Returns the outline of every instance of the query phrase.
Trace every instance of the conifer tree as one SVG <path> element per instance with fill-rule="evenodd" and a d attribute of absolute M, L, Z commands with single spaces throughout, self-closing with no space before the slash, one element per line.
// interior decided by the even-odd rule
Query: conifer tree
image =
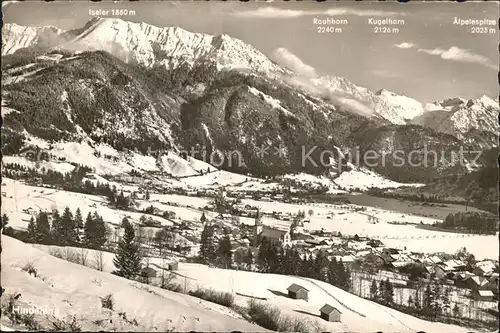
<path fill-rule="evenodd" d="M 77 236 L 75 222 L 73 218 L 73 215 L 69 207 L 66 207 L 63 212 L 61 219 L 61 223 L 60 228 L 62 232 L 62 245 L 73 245 L 77 243 Z"/>
<path fill-rule="evenodd" d="M 339 283 L 339 265 L 335 257 L 333 257 L 329 262 L 327 272 L 327 281 L 332 285 L 337 286 Z"/>
<path fill-rule="evenodd" d="M 244 263 L 248 265 L 252 265 L 253 264 L 253 260 L 254 260 L 252 252 L 250 248 L 249 247 L 247 254 L 244 259 Z"/>
<path fill-rule="evenodd" d="M 7 214 L 3 213 L 5 214 L 2 214 L 1 219 L 1 223 L 2 233 L 4 233 L 5 229 L 9 222 L 9 218 Z"/>
<path fill-rule="evenodd" d="M 319 251 L 314 261 L 313 279 L 314 278 L 323 281 L 327 280 L 326 279 L 326 270 L 328 266 L 329 262 L 328 257 L 327 257 L 325 252 L 323 251 Z"/>
<path fill-rule="evenodd" d="M 456 317 L 458 317 L 460 313 L 460 311 L 457 303 L 455 303 L 455 304 L 452 311 L 453 312 L 453 316 Z"/>
<path fill-rule="evenodd" d="M 292 259 L 293 275 L 299 275 L 300 271 L 300 267 L 302 262 L 299 252 L 295 247 L 292 251 Z"/>
<path fill-rule="evenodd" d="M 387 279 L 385 279 L 387 280 L 380 282 L 384 284 L 383 293 L 382 295 L 384 304 L 389 305 L 393 304 L 394 300 L 393 298 L 394 296 L 394 291 L 392 283 Z"/>
<path fill-rule="evenodd" d="M 53 241 L 54 241 L 56 245 L 62 245 L 64 236 L 64 231 L 63 226 L 62 219 L 57 209 L 54 209 L 52 213 L 52 230 L 51 230 Z"/>
<path fill-rule="evenodd" d="M 433 315 L 436 316 L 441 314 L 443 310 L 442 305 L 443 294 L 442 289 L 440 284 L 436 283 L 431 290 L 432 290 L 432 298 L 431 307 Z"/>
<path fill-rule="evenodd" d="M 230 240 L 229 235 L 226 235 L 220 239 L 218 245 L 217 253 L 223 267 L 226 268 L 230 268 L 231 266 L 231 259 L 232 255 L 231 248 L 231 244 Z"/>
<path fill-rule="evenodd" d="M 338 274 L 337 272 L 338 279 L 337 286 L 342 289 L 348 291 L 349 291 L 351 287 L 351 283 L 350 270 L 343 263 L 341 259 L 338 263 Z"/>
<path fill-rule="evenodd" d="M 107 240 L 107 234 L 104 221 L 102 217 L 95 212 L 92 215 L 89 211 L 84 226 L 84 236 L 83 243 L 88 247 L 94 249 L 101 249 Z"/>
<path fill-rule="evenodd" d="M 80 241 L 80 229 L 81 231 L 84 227 L 83 219 L 82 214 L 80 208 L 77 208 L 74 218 L 76 230 L 77 230 L 78 238 Z"/>
<path fill-rule="evenodd" d="M 425 315 L 431 315 L 432 313 L 433 293 L 430 285 L 427 285 L 427 286 L 424 292 L 423 300 L 422 309 Z"/>
<path fill-rule="evenodd" d="M 378 300 L 378 291 L 377 284 L 375 280 L 373 280 L 371 285 L 370 288 L 370 295 L 371 299 L 376 300 Z"/>
<path fill-rule="evenodd" d="M 37 217 L 36 222 L 36 239 L 37 243 L 43 244 L 47 244 L 50 243 L 51 239 L 50 234 L 50 225 L 48 217 L 48 214 L 44 212 L 40 212 Z"/>
<path fill-rule="evenodd" d="M 100 249 L 103 247 L 107 240 L 107 232 L 103 218 L 96 213 L 98 212 L 95 212 L 93 217 L 95 228 L 94 241 L 95 247 L 96 249 Z"/>
<path fill-rule="evenodd" d="M 28 225 L 27 230 L 28 234 L 28 238 L 30 242 L 35 242 L 36 240 L 36 225 L 35 220 L 32 216 Z"/>
<path fill-rule="evenodd" d="M 312 258 L 306 254 L 302 260 L 299 270 L 299 275 L 303 277 L 309 277 L 312 271 Z"/>
<path fill-rule="evenodd" d="M 86 218 L 84 226 L 84 234 L 83 241 L 84 245 L 90 248 L 93 248 L 92 243 L 93 245 L 93 235 L 95 227 L 94 227 L 91 213 L 89 212 Z"/>
<path fill-rule="evenodd" d="M 257 258 L 257 262 L 264 272 L 270 272 L 277 273 L 280 268 L 282 259 L 277 247 L 278 246 L 268 239 L 269 238 L 264 237 L 260 245 L 258 254 Z"/>
<path fill-rule="evenodd" d="M 204 228 L 201 235 L 201 241 L 200 254 L 203 259 L 208 262 L 213 262 L 216 258 L 216 248 L 214 236 L 214 230 L 213 226 L 209 224 L 205 224 Z"/>
<path fill-rule="evenodd" d="M 132 279 L 138 276 L 141 268 L 140 246 L 135 240 L 135 232 L 133 226 L 125 217 L 123 223 L 124 227 L 124 233 L 123 238 L 119 241 L 117 253 L 113 260 L 116 270 L 112 272 L 113 274 L 124 277 L 128 279 Z"/>
<path fill-rule="evenodd" d="M 286 273 L 284 274 L 291 275 L 299 275 L 300 270 L 301 260 L 300 256 L 296 248 L 292 247 L 293 248 L 289 248 L 285 251 Z"/>
<path fill-rule="evenodd" d="M 443 313 L 445 313 L 449 312 L 451 307 L 450 300 L 450 289 L 445 287 L 442 293 L 440 298 L 441 302 L 440 308 L 441 308 Z"/>

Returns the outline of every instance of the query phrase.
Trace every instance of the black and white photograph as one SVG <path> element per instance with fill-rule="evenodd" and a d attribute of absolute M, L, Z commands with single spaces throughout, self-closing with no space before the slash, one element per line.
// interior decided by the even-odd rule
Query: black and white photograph
<path fill-rule="evenodd" d="M 499 333 L 499 230 L 498 207 L 499 108 L 498 2 L 458 2 L 236 1 L 9 1 L 2 1 L 1 96 L 1 331 L 208 332 L 402 332 Z"/>

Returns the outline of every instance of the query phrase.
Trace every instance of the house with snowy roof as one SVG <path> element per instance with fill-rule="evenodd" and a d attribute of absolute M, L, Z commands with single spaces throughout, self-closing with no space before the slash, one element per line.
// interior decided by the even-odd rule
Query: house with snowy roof
<path fill-rule="evenodd" d="M 476 263 L 476 267 L 474 268 L 473 273 L 479 276 L 483 276 L 487 273 L 494 271 L 495 267 L 495 265 L 492 261 L 487 260 L 480 262 Z"/>
<path fill-rule="evenodd" d="M 490 290 L 475 290 L 471 292 L 471 296 L 477 301 L 493 301 L 494 299 L 494 293 Z"/>
<path fill-rule="evenodd" d="M 290 230 L 288 229 L 283 229 L 275 228 L 268 226 L 264 226 L 262 225 L 259 231 L 256 236 L 257 236 L 259 240 L 262 240 L 263 238 L 267 238 L 268 240 L 277 241 L 281 243 L 282 245 L 287 246 L 291 245 L 291 239 Z"/>
<path fill-rule="evenodd" d="M 489 283 L 488 279 L 478 276 L 471 276 L 464 280 L 465 284 L 465 287 L 469 289 L 477 291 L 478 290 L 483 290 L 487 289 L 487 286 Z"/>

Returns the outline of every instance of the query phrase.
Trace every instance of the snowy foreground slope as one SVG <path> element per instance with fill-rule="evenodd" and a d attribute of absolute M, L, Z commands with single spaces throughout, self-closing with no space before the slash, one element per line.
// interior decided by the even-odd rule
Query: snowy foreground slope
<path fill-rule="evenodd" d="M 219 269 L 196 264 L 184 264 L 179 267 L 179 273 L 194 280 L 188 280 L 193 285 L 198 284 L 207 288 L 211 287 L 217 290 L 233 292 L 246 295 L 267 298 L 268 302 L 279 307 L 283 312 L 289 315 L 302 317 L 306 320 L 318 320 L 320 324 L 329 331 L 336 332 L 373 332 L 377 331 L 390 332 L 418 332 L 416 331 L 451 333 L 470 332 L 470 330 L 457 326 L 425 321 L 383 306 L 349 293 L 324 282 L 298 277 Z M 293 300 L 278 293 L 287 293 L 286 288 L 293 283 L 297 283 L 310 290 L 308 303 L 302 300 Z M 323 321 L 319 318 L 319 309 L 326 303 L 338 308 L 342 314 L 340 323 L 335 323 Z M 249 298 L 242 296 L 236 296 L 236 303 L 246 303 Z"/>
<path fill-rule="evenodd" d="M 291 276 L 211 268 L 204 265 L 181 263 L 177 272 L 176 282 L 190 290 L 195 290 L 199 287 L 235 293 L 235 304 L 246 306 L 248 301 L 253 297 L 266 299 L 266 303 L 280 308 L 284 314 L 301 318 L 312 326 L 324 331 L 339 332 L 373 332 L 377 331 L 390 332 L 418 332 L 416 331 L 451 333 L 472 332 L 468 329 L 446 324 L 425 321 L 397 311 L 351 294 L 327 283 L 311 279 Z M 341 322 L 337 323 L 323 321 L 319 317 L 319 309 L 326 303 L 339 309 L 341 313 Z M 309 295 L 309 301 L 289 299 L 286 295 L 288 286 L 295 282 L 310 290 Z M 114 268 L 112 261 L 114 256 L 112 253 L 103 253 L 103 265 L 104 271 L 111 272 Z M 53 246 L 36 245 L 34 246 L 46 252 L 50 252 Z M 150 265 L 161 265 L 161 259 L 151 258 Z M 89 250 L 89 258 L 93 257 L 93 250 Z M 75 247 L 73 251 L 79 251 Z"/>
<path fill-rule="evenodd" d="M 224 307 L 189 296 L 145 285 L 56 258 L 32 246 L 2 235 L 2 284 L 6 295 L 19 293 L 18 306 L 29 308 L 34 306 L 41 310 L 55 309 L 54 313 L 62 319 L 75 315 L 83 330 L 148 331 L 231 331 L 235 330 L 248 331 L 267 331 L 246 321 L 239 315 Z M 44 329 L 52 329 L 52 315 L 41 315 L 36 315 L 36 319 Z M 115 301 L 114 310 L 104 309 L 101 305 L 101 298 L 111 293 Z M 31 263 L 36 267 L 39 277 L 35 277 L 21 270 L 27 263 Z M 14 328 L 6 316 L 2 316 L 1 323 L 7 327 Z M 119 316 L 119 312 L 125 312 L 127 321 Z M 137 326 L 131 323 L 135 318 Z"/>

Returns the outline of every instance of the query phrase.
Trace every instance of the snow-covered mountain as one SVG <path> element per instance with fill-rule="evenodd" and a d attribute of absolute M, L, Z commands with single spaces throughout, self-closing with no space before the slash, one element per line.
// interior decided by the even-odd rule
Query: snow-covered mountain
<path fill-rule="evenodd" d="M 385 104 L 389 105 L 396 116 L 402 118 L 405 122 L 408 120 L 420 115 L 426 111 L 426 106 L 420 102 L 412 98 L 403 95 L 399 95 L 393 92 L 389 91 L 385 89 L 381 89 L 375 94 L 378 96 L 385 102 Z"/>
<path fill-rule="evenodd" d="M 485 95 L 478 98 L 466 100 L 457 97 L 434 103 L 436 110 L 424 113 L 411 120 L 411 123 L 429 127 L 439 132 L 451 134 L 463 140 L 470 139 L 471 134 L 480 132 L 484 135 L 490 135 L 495 141 L 500 132 L 500 127 L 498 123 L 498 115 L 500 111 L 499 102 Z"/>
<path fill-rule="evenodd" d="M 54 27 L 25 27 L 15 24 L 5 24 L 2 34 L 2 55 L 11 54 L 20 49 L 35 46 L 53 51 L 62 50 L 73 52 L 98 51 L 105 51 L 127 63 L 138 63 L 146 66 L 161 65 L 170 70 L 186 64 L 192 67 L 199 64 L 209 63 L 217 65 L 217 69 L 240 69 L 263 73 L 274 78 L 294 78 L 294 73 L 287 68 L 281 67 L 251 45 L 225 34 L 215 36 L 207 34 L 190 32 L 178 27 L 158 27 L 144 23 L 135 23 L 116 18 L 92 18 L 84 27 L 66 32 Z M 419 124 L 428 122 L 421 120 L 438 116 L 438 114 L 425 115 L 428 111 L 459 110 L 466 100 L 459 98 L 452 98 L 440 102 L 425 104 L 411 98 L 383 89 L 375 92 L 357 85 L 342 77 L 328 75 L 317 78 L 310 79 L 305 84 L 302 80 L 299 85 L 310 93 L 315 94 L 341 105 L 353 112 L 367 116 L 379 118 L 394 124 L 402 125 L 410 123 Z M 464 114 L 458 114 L 465 127 L 470 122 L 463 118 Z M 491 102 L 477 104 L 479 109 Z M 442 130 L 448 133 L 456 133 L 449 130 Z"/>
<path fill-rule="evenodd" d="M 13 53 L 20 49 L 28 47 L 38 43 L 49 46 L 53 43 L 57 42 L 59 38 L 65 31 L 61 29 L 51 26 L 38 27 L 22 26 L 14 23 L 2 25 L 2 56 Z"/>
<path fill-rule="evenodd" d="M 335 101 L 339 102 L 349 109 L 362 115 L 379 117 L 388 121 L 393 124 L 397 124 L 404 125 L 411 119 L 423 113 L 428 109 L 420 102 L 409 97 L 396 94 L 387 90 L 382 89 L 375 93 L 368 89 L 357 85 L 347 80 L 346 78 L 328 75 L 317 78 L 311 80 L 315 89 L 321 91 L 323 95 L 330 97 Z"/>
<path fill-rule="evenodd" d="M 238 39 L 223 34 L 215 36 L 201 33 L 195 33 L 176 27 L 166 27 L 162 28 L 144 23 L 135 23 L 116 18 L 93 18 L 81 29 L 71 31 L 74 36 L 66 40 L 61 40 L 58 46 L 53 46 L 53 50 L 63 50 L 73 52 L 98 51 L 105 51 L 128 63 L 138 63 L 149 67 L 158 64 L 162 64 L 169 68 L 174 68 L 184 63 L 193 64 L 206 61 L 215 62 L 219 68 L 239 68 L 262 72 L 286 72 L 284 70 L 255 48 Z M 6 24 L 7 32 L 2 34 L 5 47 L 2 51 L 2 55 L 11 54 L 20 48 L 28 47 L 37 43 L 41 35 L 53 30 L 53 28 L 44 28 L 24 27 L 14 24 Z M 59 36 L 63 30 L 55 30 Z"/>
<path fill-rule="evenodd" d="M 457 97 L 430 104 L 423 104 L 409 97 L 385 90 L 374 92 L 351 82 L 345 78 L 331 75 L 314 78 L 304 78 L 277 64 L 252 46 L 224 34 L 216 36 L 191 32 L 175 27 L 160 28 L 148 24 L 109 19 L 91 19 L 84 27 L 66 32 L 52 28 L 30 28 L 7 24 L 2 37 L 6 46 L 3 50 L 2 104 L 5 129 L 9 130 L 8 154 L 17 153 L 28 135 L 50 141 L 79 142 L 83 140 L 107 143 L 118 151 L 136 149 L 145 154 L 149 148 L 182 150 L 186 147 L 205 146 L 207 150 L 242 151 L 244 164 L 228 162 L 222 167 L 234 172 L 267 174 L 296 172 L 323 173 L 323 165 L 306 164 L 307 171 L 300 164 L 302 147 L 314 145 L 329 150 L 333 145 L 343 150 L 358 146 L 370 149 L 372 145 L 381 151 L 391 151 L 402 146 L 408 148 L 417 142 L 423 144 L 438 142 L 446 149 L 459 143 L 477 141 L 484 147 L 492 147 L 499 126 L 482 124 L 496 118 L 497 102 L 485 96 L 468 101 Z M 273 155 L 263 160 L 257 153 L 263 143 L 273 147 L 284 147 L 284 155 Z M 408 178 L 405 171 L 394 180 L 419 182 L 430 178 L 423 171 L 412 173 L 418 177 Z M 459 137 L 444 138 L 434 131 L 447 133 Z M 311 157 L 319 161 L 321 148 Z M 10 56 L 22 47 L 26 50 Z M 414 132 L 410 138 L 408 131 Z"/>

